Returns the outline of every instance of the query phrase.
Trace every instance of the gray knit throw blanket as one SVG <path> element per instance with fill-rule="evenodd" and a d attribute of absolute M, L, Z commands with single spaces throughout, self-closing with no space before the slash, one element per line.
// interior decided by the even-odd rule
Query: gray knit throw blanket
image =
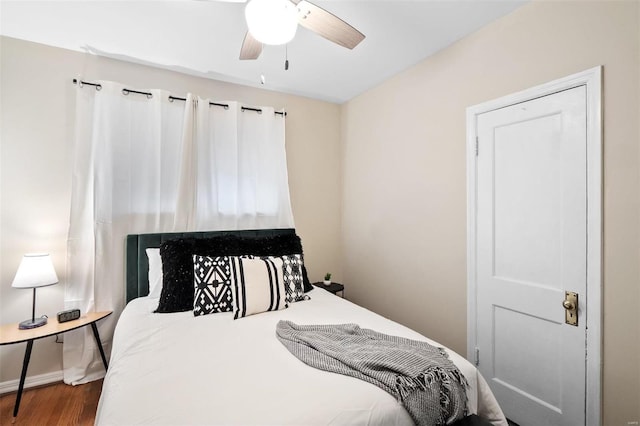
<path fill-rule="evenodd" d="M 277 324 L 276 333 L 278 338 L 291 353 L 305 363 L 318 369 L 354 377 L 376 385 L 394 396 L 401 402 L 417 426 L 445 425 L 466 416 L 466 380 L 442 348 L 438 348 L 424 342 L 384 334 L 371 330 L 361 328 L 355 324 L 319 325 L 298 325 L 288 321 L 281 321 Z"/>

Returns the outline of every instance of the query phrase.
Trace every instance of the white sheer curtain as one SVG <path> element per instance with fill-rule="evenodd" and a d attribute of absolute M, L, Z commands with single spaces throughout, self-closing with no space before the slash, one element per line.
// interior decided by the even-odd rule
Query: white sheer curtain
<path fill-rule="evenodd" d="M 105 350 L 109 353 L 111 339 L 117 318 L 124 306 L 124 241 L 127 234 L 135 233 L 204 230 L 294 227 L 290 204 L 284 144 L 284 117 L 275 115 L 272 108 L 263 107 L 261 114 L 243 110 L 239 104 L 230 101 L 228 109 L 209 105 L 208 101 L 188 94 L 186 102 L 169 100 L 169 93 L 161 90 L 150 90 L 151 96 L 123 92 L 124 85 L 100 80 L 101 91 L 89 86 L 78 87 L 76 97 L 75 140 L 65 302 L 66 308 L 79 308 L 83 312 L 113 310 L 114 314 L 98 324 Z M 80 384 L 103 377 L 104 370 L 90 330 L 81 329 L 65 335 L 63 354 L 64 377 L 65 383 Z"/>
<path fill-rule="evenodd" d="M 285 119 L 275 114 L 272 107 L 262 107 L 260 113 L 242 110 L 242 106 L 236 102 L 227 102 L 228 108 L 210 106 L 210 99 L 199 99 L 197 103 L 196 126 L 198 185 L 196 185 L 196 223 L 199 228 L 212 230 L 225 229 L 244 229 L 293 227 L 293 217 L 290 205 L 285 147 Z"/>

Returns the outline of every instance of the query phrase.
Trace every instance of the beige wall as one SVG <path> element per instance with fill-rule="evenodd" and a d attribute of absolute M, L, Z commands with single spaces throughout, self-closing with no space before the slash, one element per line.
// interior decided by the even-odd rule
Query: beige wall
<path fill-rule="evenodd" d="M 319 281 L 326 271 L 332 271 L 339 280 L 343 274 L 340 240 L 341 182 L 340 107 L 334 104 L 205 79 L 8 38 L 0 37 L 0 79 L 1 128 L 0 171 L 0 323 L 18 322 L 29 317 L 31 310 L 31 291 L 11 289 L 11 284 L 23 252 L 46 251 L 51 252 L 61 284 L 38 290 L 37 315 L 46 314 L 52 319 L 63 307 L 66 247 L 71 189 L 71 146 L 73 130 L 74 90 L 72 79 L 80 75 L 89 81 L 103 79 L 121 82 L 133 88 L 164 88 L 177 95 L 183 95 L 189 92 L 219 100 L 237 100 L 250 105 L 267 105 L 287 109 L 286 140 L 291 198 L 297 230 L 303 241 L 310 278 Z M 35 342 L 28 376 L 34 376 L 61 370 L 61 346 L 49 338 Z M 0 383 L 19 378 L 25 344 L 0 347 Z"/>
<path fill-rule="evenodd" d="M 465 108 L 596 66 L 604 65 L 604 284 L 603 411 L 605 425 L 623 425 L 640 419 L 640 319 L 638 305 L 640 298 L 639 148 L 640 42 L 638 2 L 536 1 L 493 23 L 351 101 L 343 105 L 343 233 L 345 278 L 351 300 L 411 327 L 459 351 L 466 354 L 466 265 Z"/>

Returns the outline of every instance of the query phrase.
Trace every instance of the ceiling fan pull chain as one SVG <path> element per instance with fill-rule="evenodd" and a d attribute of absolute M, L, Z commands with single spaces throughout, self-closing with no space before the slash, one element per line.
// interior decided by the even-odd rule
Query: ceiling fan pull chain
<path fill-rule="evenodd" d="M 284 65 L 285 71 L 289 69 L 288 52 L 288 45 L 289 44 L 285 45 L 285 67 Z"/>

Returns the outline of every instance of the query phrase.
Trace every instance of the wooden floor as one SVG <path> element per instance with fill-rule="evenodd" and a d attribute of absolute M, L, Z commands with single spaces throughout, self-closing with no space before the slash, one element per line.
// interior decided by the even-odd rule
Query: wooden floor
<path fill-rule="evenodd" d="M 61 383 L 25 390 L 23 393 L 19 411 L 14 425 L 33 426 L 45 425 L 49 426 L 60 425 L 93 425 L 102 386 L 102 379 L 84 385 L 72 386 Z M 0 425 L 10 425 L 13 415 L 13 411 L 16 398 L 16 392 L 0 396 Z"/>

